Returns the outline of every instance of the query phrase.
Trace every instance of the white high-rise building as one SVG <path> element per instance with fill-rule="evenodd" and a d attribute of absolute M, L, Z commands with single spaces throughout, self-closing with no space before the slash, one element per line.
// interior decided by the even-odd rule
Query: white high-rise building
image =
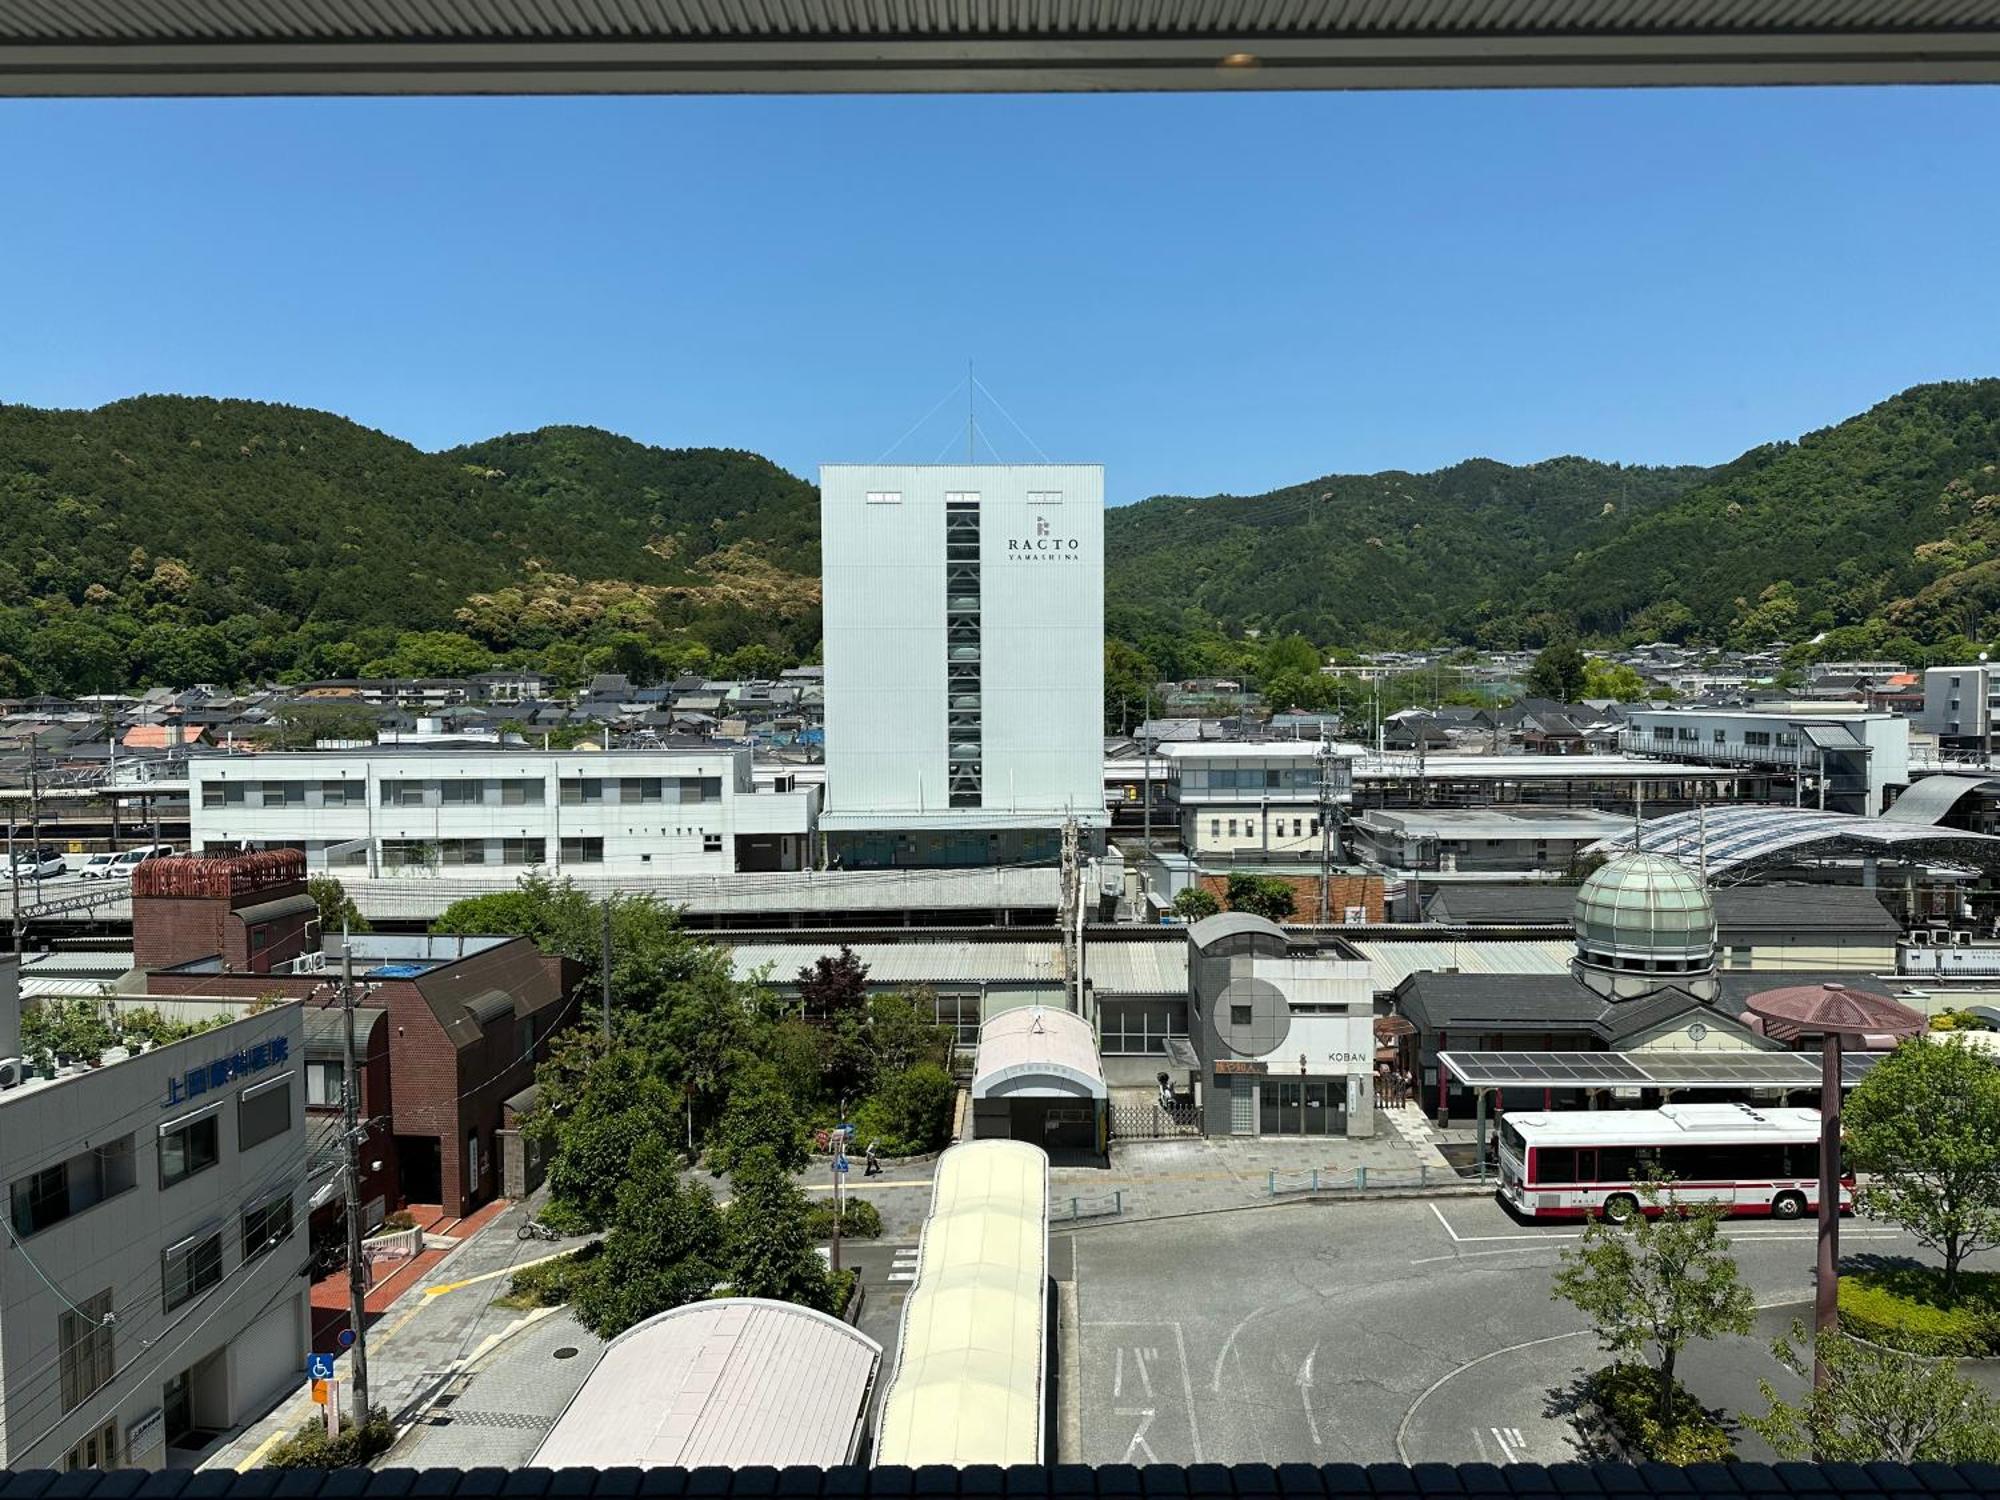
<path fill-rule="evenodd" d="M 1099 466 L 1054 465 L 828 466 L 821 469 L 827 794 L 820 818 L 831 855 L 853 865 L 1011 862 L 1053 854 L 1055 835 L 1068 816 L 1087 828 L 1102 825 L 1103 477 Z"/>

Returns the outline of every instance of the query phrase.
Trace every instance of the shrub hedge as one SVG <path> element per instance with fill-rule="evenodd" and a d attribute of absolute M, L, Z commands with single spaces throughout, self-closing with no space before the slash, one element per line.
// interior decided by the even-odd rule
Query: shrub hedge
<path fill-rule="evenodd" d="M 275 1444 L 262 1461 L 266 1467 L 281 1469 L 328 1469 L 361 1467 L 389 1449 L 396 1435 L 385 1410 L 375 1407 L 366 1423 L 357 1427 L 351 1419 L 342 1419 L 338 1437 L 329 1439 L 325 1432 L 323 1416 L 316 1414 L 291 1435 Z"/>
<path fill-rule="evenodd" d="M 1678 1381 L 1673 1396 L 1671 1425 L 1663 1426 L 1657 1419 L 1658 1372 L 1646 1364 L 1616 1363 L 1597 1372 L 1588 1381 L 1588 1391 L 1603 1413 L 1618 1427 L 1640 1457 L 1674 1465 L 1732 1461 L 1736 1455 L 1730 1435 Z"/>
<path fill-rule="evenodd" d="M 869 1201 L 858 1198 L 847 1198 L 840 1216 L 843 1238 L 870 1239 L 879 1237 L 884 1230 L 879 1210 Z M 824 1241 L 832 1238 L 835 1217 L 831 1201 L 815 1201 L 811 1208 L 808 1219 L 810 1233 L 814 1239 Z"/>
<path fill-rule="evenodd" d="M 2000 1273 L 1960 1271 L 1956 1296 L 1945 1297 L 1942 1271 L 1928 1266 L 1898 1266 L 1845 1273 L 1839 1286 L 1839 1315 L 1844 1332 L 1869 1342 L 1924 1356 L 1978 1357 L 2000 1352 Z"/>
<path fill-rule="evenodd" d="M 524 1267 L 512 1276 L 505 1301 L 508 1305 L 524 1307 L 560 1306 L 572 1301 L 581 1282 L 593 1273 L 592 1264 L 600 1250 L 600 1242 L 591 1242 L 577 1251 Z"/>

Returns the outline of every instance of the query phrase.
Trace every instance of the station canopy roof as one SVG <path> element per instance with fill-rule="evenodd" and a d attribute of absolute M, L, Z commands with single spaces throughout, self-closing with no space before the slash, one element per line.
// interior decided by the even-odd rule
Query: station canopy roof
<path fill-rule="evenodd" d="M 1817 1088 L 1821 1081 L 1822 1059 L 1817 1052 L 1678 1051 L 1670 1052 L 1448 1052 L 1439 1053 L 1439 1063 L 1461 1082 L 1474 1089 L 1519 1087 L 1550 1088 L 1609 1088 L 1697 1090 Z M 1842 1059 L 1842 1086 L 1854 1087 L 1885 1053 L 1846 1053 Z"/>
<path fill-rule="evenodd" d="M 2000 867 L 2000 837 L 1917 823 L 1813 809 L 1752 805 L 1687 811 L 1645 821 L 1637 835 L 1637 847 L 1645 852 L 1663 854 L 1693 868 L 1704 868 L 1712 881 L 1762 865 L 1809 855 L 1890 855 Z M 1629 832 L 1591 845 L 1590 852 L 1614 855 L 1632 851 L 1635 837 Z"/>
<path fill-rule="evenodd" d="M 952 0 L 281 0 L 0 0 L 0 95 L 1019 92 L 2000 82 L 2000 16 L 1991 0 L 1284 0 Z"/>

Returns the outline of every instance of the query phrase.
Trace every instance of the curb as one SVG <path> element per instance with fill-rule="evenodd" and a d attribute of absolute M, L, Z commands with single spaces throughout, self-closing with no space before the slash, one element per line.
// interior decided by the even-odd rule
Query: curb
<path fill-rule="evenodd" d="M 1190 1209 L 1172 1213 L 1051 1221 L 1050 1233 L 1075 1233 L 1083 1230 L 1162 1222 L 1240 1212 L 1255 1212 L 1278 1208 L 1305 1205 L 1327 1207 L 1356 1203 L 1493 1196 L 1493 1188 L 1469 1184 L 1462 1187 L 1441 1186 L 1425 1188 L 1367 1190 L 1359 1193 L 1352 1190 L 1324 1190 L 1316 1194 L 1310 1190 L 1261 1200 L 1212 1208 Z"/>

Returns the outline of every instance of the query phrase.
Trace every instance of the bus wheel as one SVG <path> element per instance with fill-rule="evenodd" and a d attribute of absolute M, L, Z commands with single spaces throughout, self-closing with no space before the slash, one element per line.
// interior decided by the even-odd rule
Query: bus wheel
<path fill-rule="evenodd" d="M 1803 1217 L 1807 1206 L 1804 1195 L 1796 1192 L 1785 1192 L 1776 1196 L 1772 1201 L 1771 1212 L 1774 1218 L 1786 1220 L 1794 1220 Z"/>
<path fill-rule="evenodd" d="M 1636 1197 L 1628 1193 L 1618 1193 L 1610 1196 L 1606 1201 L 1604 1208 L 1605 1218 L 1615 1222 L 1624 1223 L 1635 1217 L 1640 1212 L 1640 1206 Z"/>

